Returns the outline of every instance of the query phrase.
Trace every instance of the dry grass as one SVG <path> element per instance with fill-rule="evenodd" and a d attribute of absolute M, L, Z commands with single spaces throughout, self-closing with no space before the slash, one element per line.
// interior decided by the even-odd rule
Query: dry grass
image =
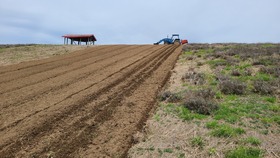
<path fill-rule="evenodd" d="M 66 54 L 74 51 L 83 49 L 87 47 L 88 46 L 62 45 L 0 45 L 0 66 L 15 64 L 27 61 L 36 60 L 47 58 L 57 55 Z"/>

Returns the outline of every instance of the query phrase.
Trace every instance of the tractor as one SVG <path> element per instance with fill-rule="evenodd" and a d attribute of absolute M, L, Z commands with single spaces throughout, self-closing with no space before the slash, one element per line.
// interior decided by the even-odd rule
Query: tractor
<path fill-rule="evenodd" d="M 169 37 L 162 39 L 156 43 L 153 44 L 156 45 L 157 45 L 163 42 L 165 44 L 177 44 L 178 45 L 188 43 L 187 40 L 183 40 L 181 41 L 179 37 L 179 34 L 173 34 L 171 38 L 167 38 Z"/>

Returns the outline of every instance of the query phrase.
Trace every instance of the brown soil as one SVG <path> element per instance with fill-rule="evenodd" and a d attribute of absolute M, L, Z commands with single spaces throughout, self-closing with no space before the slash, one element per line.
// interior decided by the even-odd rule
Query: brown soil
<path fill-rule="evenodd" d="M 0 157 L 125 157 L 128 150 L 134 142 L 133 136 L 137 131 L 141 129 L 147 119 L 149 111 L 153 108 L 157 93 L 166 82 L 173 67 L 181 51 L 181 47 L 173 45 L 164 46 L 140 45 L 131 45 L 129 46 L 119 45 L 113 46 L 101 46 L 89 48 L 81 51 L 42 60 L 1 67 L 0 72 Z"/>

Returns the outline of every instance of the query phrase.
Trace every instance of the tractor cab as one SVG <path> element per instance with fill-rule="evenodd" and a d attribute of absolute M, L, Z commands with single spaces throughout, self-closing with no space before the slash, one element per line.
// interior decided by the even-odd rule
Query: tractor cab
<path fill-rule="evenodd" d="M 175 40 L 176 39 L 180 39 L 179 36 L 179 34 L 173 34 L 171 38 L 171 39 Z"/>
<path fill-rule="evenodd" d="M 173 40 L 173 44 L 177 44 L 180 45 L 181 43 L 181 41 L 179 37 L 179 34 L 173 34 L 171 38 Z"/>

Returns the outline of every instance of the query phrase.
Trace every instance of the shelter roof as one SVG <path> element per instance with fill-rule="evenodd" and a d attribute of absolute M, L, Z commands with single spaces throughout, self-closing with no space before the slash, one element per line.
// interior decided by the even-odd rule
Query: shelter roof
<path fill-rule="evenodd" d="M 64 35 L 61 37 L 73 39 L 75 40 L 76 39 L 84 39 L 84 38 L 88 39 L 89 38 L 94 41 L 97 41 L 94 35 L 92 34 L 66 34 L 68 35 Z"/>

